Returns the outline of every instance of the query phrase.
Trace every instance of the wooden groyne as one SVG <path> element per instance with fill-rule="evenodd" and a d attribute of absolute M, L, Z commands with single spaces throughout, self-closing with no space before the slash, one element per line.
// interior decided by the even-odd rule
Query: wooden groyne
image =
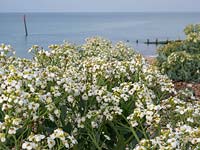
<path fill-rule="evenodd" d="M 147 45 L 152 44 L 156 45 L 163 44 L 167 44 L 173 42 L 180 42 L 183 40 L 168 40 L 168 39 L 164 41 L 165 40 L 160 40 L 156 39 L 155 41 L 150 41 L 148 38 L 146 42 L 143 43 L 145 44 L 149 44 Z M 136 42 L 137 44 L 137 41 Z"/>
<path fill-rule="evenodd" d="M 146 42 L 137 40 L 135 41 L 137 44 L 141 43 L 149 45 L 151 44 L 154 45 L 160 45 L 164 44 L 162 45 L 174 42 L 179 42 L 183 41 L 179 39 L 177 40 L 167 40 L 169 39 L 165 40 L 160 40 L 156 39 L 155 41 L 150 41 L 150 39 L 148 39 L 145 41 Z M 126 40 L 126 42 L 130 42 L 130 40 Z"/>

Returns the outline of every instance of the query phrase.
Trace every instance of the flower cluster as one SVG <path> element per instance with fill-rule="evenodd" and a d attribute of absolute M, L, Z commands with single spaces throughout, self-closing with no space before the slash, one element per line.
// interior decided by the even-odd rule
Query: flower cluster
<path fill-rule="evenodd" d="M 196 150 L 200 148 L 200 130 L 199 126 L 200 126 L 199 120 L 200 120 L 199 110 L 200 102 L 190 99 L 180 99 L 181 94 L 178 94 L 178 95 L 174 97 L 170 97 L 162 101 L 160 105 L 161 107 L 160 115 L 162 116 L 160 123 L 161 130 L 159 132 L 158 136 L 155 136 L 149 139 L 145 139 L 141 140 L 139 144 L 134 148 L 135 150 L 148 148 L 146 149 L 155 149 L 172 150 L 177 149 L 175 150 L 189 149 Z"/>
<path fill-rule="evenodd" d="M 0 149 L 25 149 L 29 150 L 40 149 L 91 149 L 91 147 L 96 147 L 93 149 L 128 149 L 157 148 L 168 147 L 173 149 L 182 148 L 186 145 L 190 148 L 198 147 L 199 143 L 199 119 L 200 105 L 195 100 L 193 96 L 189 96 L 184 93 L 177 93 L 171 81 L 167 76 L 160 73 L 157 68 L 146 63 L 144 58 L 139 54 L 135 53 L 133 49 L 121 42 L 114 45 L 109 41 L 99 37 L 95 37 L 86 40 L 85 44 L 78 46 L 68 43 L 60 45 L 51 45 L 49 50 L 45 50 L 35 45 L 29 50 L 33 55 L 33 59 L 22 59 L 10 54 L 11 47 L 3 45 L 1 49 L 2 52 L 0 64 L 1 68 L 0 75 Z"/>

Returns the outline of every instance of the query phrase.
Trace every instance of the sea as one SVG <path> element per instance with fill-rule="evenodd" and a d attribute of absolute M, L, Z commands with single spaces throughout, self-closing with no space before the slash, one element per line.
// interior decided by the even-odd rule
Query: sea
<path fill-rule="evenodd" d="M 66 41 L 79 45 L 84 43 L 86 38 L 91 37 L 100 36 L 110 40 L 114 43 L 119 41 L 123 41 L 134 48 L 134 50 L 145 56 L 157 56 L 156 49 L 161 45 L 148 45 L 143 43 L 149 39 L 150 41 L 161 40 L 171 40 L 184 39 L 185 36 L 183 31 L 186 25 L 191 24 L 200 23 L 200 13 L 196 12 L 184 13 L 186 12 L 172 13 L 155 12 L 121 13 L 122 12 L 96 13 L 77 12 L 75 13 L 0 13 L 0 43 L 10 44 L 15 50 L 18 57 L 27 58 L 31 57 L 27 50 L 33 45 L 38 45 L 48 50 L 48 45 L 55 44 L 61 44 Z M 25 32 L 23 18 L 26 14 L 26 19 L 28 32 L 28 36 L 25 36 Z"/>

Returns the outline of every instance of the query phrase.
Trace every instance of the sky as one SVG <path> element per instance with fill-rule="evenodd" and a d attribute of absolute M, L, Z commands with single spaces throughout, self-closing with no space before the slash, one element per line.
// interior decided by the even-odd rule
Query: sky
<path fill-rule="evenodd" d="M 200 10 L 200 0 L 0 0 L 0 12 L 199 12 Z"/>

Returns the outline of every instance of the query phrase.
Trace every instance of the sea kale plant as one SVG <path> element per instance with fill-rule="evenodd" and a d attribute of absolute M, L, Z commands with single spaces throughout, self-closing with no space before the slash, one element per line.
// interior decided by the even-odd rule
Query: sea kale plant
<path fill-rule="evenodd" d="M 178 81 L 191 81 L 196 82 L 194 81 L 200 82 L 200 24 L 195 24 L 197 25 L 190 25 L 185 28 L 186 39 L 180 42 L 172 42 L 158 49 L 158 55 L 157 59 L 158 61 L 157 65 L 158 65 L 162 73 L 166 74 L 172 79 Z"/>
<path fill-rule="evenodd" d="M 98 37 L 87 39 L 85 44 L 78 46 L 67 43 L 60 45 L 51 45 L 47 51 L 37 46 L 33 46 L 30 51 L 33 55 L 33 59 L 23 59 L 15 56 L 11 47 L 6 45 L 1 45 L 0 52 L 0 149 L 5 150 L 45 150 L 49 149 L 56 150 L 64 150 L 68 149 L 77 150 L 154 150 L 160 149 L 165 150 L 196 150 L 200 149 L 200 103 L 191 95 L 193 94 L 180 91 L 177 94 L 171 81 L 166 75 L 162 75 L 155 67 L 146 63 L 144 58 L 139 54 L 135 53 L 133 49 L 120 42 L 114 45 L 110 41 Z"/>

